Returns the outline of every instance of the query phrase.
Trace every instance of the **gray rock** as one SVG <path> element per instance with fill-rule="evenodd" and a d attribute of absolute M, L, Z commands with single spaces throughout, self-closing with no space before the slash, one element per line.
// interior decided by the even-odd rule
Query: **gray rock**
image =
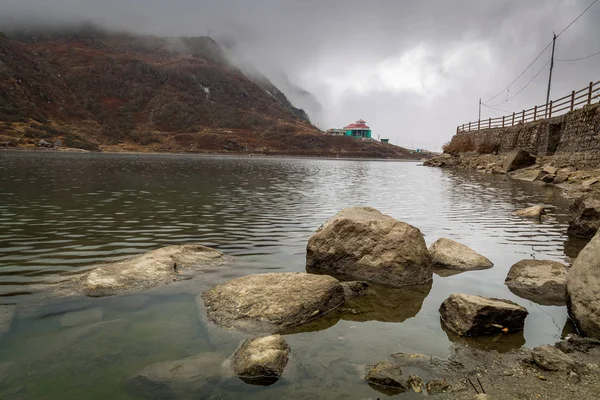
<path fill-rule="evenodd" d="M 520 297 L 530 300 L 543 305 L 564 305 L 566 302 L 566 279 L 568 271 L 567 265 L 557 262 L 545 260 L 522 260 L 512 266 L 506 278 L 505 283 L 511 291 Z"/>
<path fill-rule="evenodd" d="M 585 180 L 581 183 L 583 187 L 589 187 L 598 183 L 599 181 L 600 183 L 600 178 L 596 177 L 592 177 Z"/>
<path fill-rule="evenodd" d="M 536 163 L 536 158 L 526 151 L 518 149 L 509 153 L 506 157 L 504 164 L 504 171 L 509 172 L 528 167 Z"/>
<path fill-rule="evenodd" d="M 446 391 L 450 390 L 451 386 L 447 381 L 446 379 L 433 379 L 429 381 L 428 381 L 426 385 L 428 395 L 434 395 L 446 392 Z"/>
<path fill-rule="evenodd" d="M 219 265 L 225 261 L 225 257 L 221 252 L 199 245 L 181 245 L 164 247 L 129 259 L 97 266 L 83 277 L 81 284 L 83 292 L 89 296 L 104 296 L 134 292 L 148 289 L 156 286 L 169 284 L 178 279 L 183 275 L 190 276 L 198 273 L 203 269 Z"/>
<path fill-rule="evenodd" d="M 401 368 L 397 364 L 390 362 L 380 362 L 369 368 L 364 379 L 369 383 L 381 386 L 404 389 L 407 389 L 406 383 L 406 379 L 403 377 Z"/>
<path fill-rule="evenodd" d="M 235 374 L 242 377 L 249 378 L 279 378 L 282 374 L 287 363 L 290 350 L 289 346 L 285 340 L 279 335 L 272 335 L 270 336 L 245 340 L 241 346 L 236 352 L 233 357 L 233 367 Z"/>
<path fill-rule="evenodd" d="M 16 306 L 12 305 L 0 305 L 0 338 L 10 330 L 14 316 L 16 312 Z"/>
<path fill-rule="evenodd" d="M 125 380 L 126 388 L 132 393 L 143 398 L 162 399 L 205 398 L 210 386 L 219 380 L 223 374 L 223 367 L 224 357 L 217 353 L 204 353 L 179 360 L 159 362 L 148 366 Z"/>
<path fill-rule="evenodd" d="M 367 291 L 369 287 L 369 283 L 362 281 L 350 281 L 348 282 L 341 282 L 342 288 L 343 286 L 344 294 L 346 299 L 353 298 L 351 297 L 365 296 Z"/>
<path fill-rule="evenodd" d="M 558 172 L 558 168 L 557 168 L 553 166 L 547 165 L 542 168 L 542 171 L 546 172 L 547 174 L 554 175 Z"/>
<path fill-rule="evenodd" d="M 593 192 L 582 196 L 575 200 L 571 206 L 569 211 L 569 226 L 567 231 L 568 235 L 583 238 L 592 238 L 596 233 L 600 227 L 600 193 Z"/>
<path fill-rule="evenodd" d="M 417 228 L 386 215 L 370 207 L 352 207 L 341 211 L 322 225 L 308 241 L 306 268 L 308 272 L 340 275 L 392 286 L 417 285 L 427 283 L 432 280 L 431 260 L 422 234 Z"/>
<path fill-rule="evenodd" d="M 521 217 L 526 218 L 540 219 L 543 214 L 544 216 L 545 212 L 544 206 L 536 205 L 524 209 L 513 212 L 513 215 Z"/>
<path fill-rule="evenodd" d="M 502 332 L 514 332 L 523 330 L 524 322 L 528 312 L 525 308 L 511 301 L 464 294 L 453 294 L 443 302 L 439 310 L 442 321 L 448 330 L 460 336 L 472 336 L 493 335 Z"/>
<path fill-rule="evenodd" d="M 543 370 L 552 371 L 569 371 L 573 369 L 575 364 L 572 358 L 567 355 L 558 349 L 550 345 L 544 345 L 533 349 L 532 354 L 532 358 L 534 363 Z"/>
<path fill-rule="evenodd" d="M 600 233 L 599 231 L 580 253 L 568 273 L 566 282 L 567 292 L 567 303 L 572 320 L 576 323 L 579 328 L 585 335 L 600 340 Z"/>
<path fill-rule="evenodd" d="M 434 265 L 442 266 L 446 268 L 462 270 L 474 270 L 491 268 L 493 264 L 490 260 L 466 246 L 462 244 L 452 240 L 444 238 L 440 238 L 432 244 L 429 249 Z"/>
<path fill-rule="evenodd" d="M 219 325 L 229 328 L 234 328 L 246 331 L 276 332 L 284 328 L 299 325 L 317 318 L 336 308 L 344 303 L 344 290 L 338 280 L 326 275 L 317 275 L 302 273 L 268 273 L 247 276 L 235 279 L 216 286 L 205 292 L 200 296 L 206 306 L 209 318 Z"/>
<path fill-rule="evenodd" d="M 569 173 L 561 173 L 563 172 L 559 173 L 554 177 L 553 183 L 556 184 L 560 184 L 566 182 L 569 178 Z"/>
<path fill-rule="evenodd" d="M 97 322 L 102 320 L 103 314 L 103 310 L 100 308 L 91 309 L 80 311 L 70 312 L 65 314 L 61 316 L 59 320 L 61 327 L 70 327 L 79 325 L 83 325 Z"/>

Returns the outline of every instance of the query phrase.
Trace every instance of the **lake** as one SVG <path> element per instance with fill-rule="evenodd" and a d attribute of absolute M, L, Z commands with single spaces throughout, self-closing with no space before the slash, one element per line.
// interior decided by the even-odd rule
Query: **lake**
<path fill-rule="evenodd" d="M 382 395 L 362 381 L 364 365 L 388 359 L 392 353 L 402 352 L 447 357 L 455 341 L 498 351 L 553 343 L 572 330 L 565 306 L 542 306 L 512 294 L 503 283 L 510 266 L 520 260 L 533 258 L 572 262 L 582 244 L 566 240 L 567 201 L 556 187 L 512 180 L 506 176 L 429 168 L 410 162 L 287 158 L 34 152 L 0 152 L 0 303 L 19 307 L 11 327 L 0 339 L 0 399 L 137 399 L 136 394 L 126 389 L 123 382 L 130 375 L 155 362 L 178 359 L 204 352 L 234 353 L 244 335 L 220 329 L 207 321 L 202 305 L 196 304 L 196 296 L 214 285 L 236 277 L 263 272 L 305 271 L 306 240 L 322 223 L 344 207 L 366 204 L 422 230 L 428 246 L 441 236 L 456 240 L 489 257 L 496 266 L 488 270 L 435 275 L 432 285 L 417 290 L 376 287 L 378 297 L 360 301 L 363 314 L 330 316 L 284 335 L 293 352 L 282 379 L 270 387 L 248 385 L 235 377 L 227 377 L 206 387 L 205 399 L 377 398 Z M 57 298 L 51 295 L 53 285 L 92 265 L 172 244 L 199 243 L 219 250 L 233 257 L 231 265 L 206 273 L 195 279 L 132 295 L 100 298 Z M 512 300 L 529 309 L 524 332 L 479 340 L 461 339 L 443 331 L 437 311 L 442 301 L 455 291 Z M 535 204 L 545 204 L 549 211 L 542 223 L 516 218 L 510 212 Z M 415 394 L 399 394 L 399 398 L 413 398 Z"/>

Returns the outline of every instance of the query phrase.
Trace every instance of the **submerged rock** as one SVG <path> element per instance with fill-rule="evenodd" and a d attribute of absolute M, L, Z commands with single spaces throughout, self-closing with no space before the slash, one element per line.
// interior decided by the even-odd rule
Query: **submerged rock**
<path fill-rule="evenodd" d="M 0 305 L 0 338 L 10 330 L 12 323 L 16 310 L 16 306 L 12 305 Z"/>
<path fill-rule="evenodd" d="M 344 303 L 344 291 L 339 281 L 332 277 L 325 275 L 317 275 L 302 273 L 267 273 L 251 275 L 235 279 L 216 286 L 199 296 L 198 301 L 202 298 L 206 307 L 209 318 L 219 325 L 229 328 L 234 328 L 247 331 L 254 331 L 275 332 L 283 328 L 299 325 L 319 317 L 336 308 Z"/>
<path fill-rule="evenodd" d="M 98 321 L 102 320 L 103 314 L 103 310 L 100 308 L 95 308 L 86 310 L 69 312 L 61 316 L 59 320 L 61 327 L 70 327 L 98 322 Z"/>
<path fill-rule="evenodd" d="M 369 368 L 364 380 L 372 384 L 381 386 L 401 389 L 406 390 L 407 388 L 406 383 L 406 379 L 403 377 L 401 367 L 395 363 L 389 362 L 380 362 Z"/>
<path fill-rule="evenodd" d="M 431 258 L 427 250 L 424 238 L 420 230 L 369 207 L 351 207 L 343 210 L 324 223 L 308 241 L 307 249 L 306 268 L 308 272 L 340 275 L 392 286 L 399 286 L 423 284 L 432 280 Z"/>
<path fill-rule="evenodd" d="M 529 312 L 523 307 L 511 301 L 464 294 L 453 294 L 443 302 L 439 310 L 442 321 L 448 330 L 460 336 L 469 336 L 492 335 L 502 332 L 515 332 L 523 329 L 525 319 Z"/>
<path fill-rule="evenodd" d="M 125 382 L 127 389 L 134 394 L 144 398 L 161 399 L 172 399 L 205 398 L 209 387 L 221 378 L 224 358 L 220 353 L 203 353 L 198 355 L 179 360 L 159 362 L 148 366 L 134 375 L 129 377 Z"/>
<path fill-rule="evenodd" d="M 564 305 L 566 300 L 566 280 L 568 269 L 566 265 L 558 262 L 543 260 L 522 260 L 512 266 L 506 278 L 505 283 L 511 291 L 520 297 L 530 300 L 543 305 Z"/>
<path fill-rule="evenodd" d="M 593 192 L 582 196 L 575 200 L 571 206 L 569 212 L 569 226 L 567 232 L 570 236 L 573 236 L 587 239 L 593 237 L 600 227 L 600 193 Z"/>
<path fill-rule="evenodd" d="M 504 164 L 504 171 L 509 172 L 524 168 L 533 165 L 536 161 L 536 157 L 531 155 L 530 153 L 524 150 L 519 149 L 511 152 L 507 155 Z"/>
<path fill-rule="evenodd" d="M 431 245 L 429 250 L 434 264 L 446 268 L 462 270 L 474 270 L 491 268 L 493 264 L 490 260 L 466 246 L 462 244 L 452 240 L 444 238 L 440 238 Z"/>
<path fill-rule="evenodd" d="M 513 212 L 513 215 L 525 218 L 540 219 L 542 215 L 545 215 L 545 211 L 544 207 L 539 205 L 535 205 L 530 207 Z"/>
<path fill-rule="evenodd" d="M 448 383 L 446 379 L 433 379 L 429 381 L 428 381 L 426 385 L 427 393 L 430 395 L 434 395 L 438 394 L 443 393 L 451 389 L 451 385 Z"/>
<path fill-rule="evenodd" d="M 351 297 L 365 296 L 367 291 L 369 287 L 369 283 L 362 281 L 351 281 L 349 282 L 341 282 L 342 288 L 343 286 L 344 294 L 346 299 L 353 298 Z"/>
<path fill-rule="evenodd" d="M 84 276 L 82 280 L 82 291 L 89 296 L 104 296 L 134 292 L 148 289 L 156 286 L 169 284 L 184 275 L 190 276 L 208 267 L 213 267 L 224 262 L 225 256 L 219 251 L 199 245 L 182 245 L 165 247 L 128 259 L 98 266 Z"/>
<path fill-rule="evenodd" d="M 576 323 L 580 330 L 587 336 L 600 339 L 600 231 L 594 237 L 581 252 L 573 264 L 567 276 L 566 284 L 567 292 L 567 302 L 572 320 Z"/>
<path fill-rule="evenodd" d="M 568 371 L 572 370 L 575 364 L 572 358 L 567 355 L 557 348 L 550 345 L 544 345 L 533 349 L 532 354 L 533 362 L 543 370 L 554 371 Z"/>
<path fill-rule="evenodd" d="M 235 374 L 243 378 L 250 379 L 247 383 L 255 383 L 262 384 L 266 380 L 261 378 L 275 378 L 275 380 L 268 380 L 264 383 L 268 384 L 272 383 L 281 376 L 288 361 L 288 357 L 290 350 L 289 346 L 285 340 L 279 335 L 272 335 L 270 336 L 245 340 L 241 346 L 236 352 L 233 357 L 233 367 Z"/>

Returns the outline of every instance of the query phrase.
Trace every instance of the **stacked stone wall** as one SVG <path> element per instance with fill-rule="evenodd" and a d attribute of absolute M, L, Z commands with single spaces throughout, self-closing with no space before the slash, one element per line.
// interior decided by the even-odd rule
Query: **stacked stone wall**
<path fill-rule="evenodd" d="M 573 111 L 561 116 L 534 122 L 516 125 L 512 127 L 484 129 L 478 131 L 464 132 L 458 132 L 452 140 L 458 138 L 469 139 L 476 149 L 487 142 L 496 145 L 500 153 L 505 153 L 518 148 L 526 150 L 538 156 L 552 156 L 565 162 L 582 168 L 589 167 L 600 167 L 600 104 L 596 104 Z"/>

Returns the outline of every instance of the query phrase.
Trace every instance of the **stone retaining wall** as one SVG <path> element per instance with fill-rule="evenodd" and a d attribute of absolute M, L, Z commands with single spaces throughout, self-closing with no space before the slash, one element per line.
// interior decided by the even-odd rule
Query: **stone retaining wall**
<path fill-rule="evenodd" d="M 497 145 L 500 153 L 505 153 L 517 148 L 524 149 L 540 156 L 554 155 L 556 159 L 563 159 L 570 164 L 581 168 L 590 167 L 600 167 L 600 104 L 595 104 L 568 113 L 564 115 L 540 121 L 521 124 L 513 127 L 485 129 L 468 132 L 460 132 L 455 135 L 452 140 L 461 139 L 470 139 L 476 148 L 485 143 Z"/>

